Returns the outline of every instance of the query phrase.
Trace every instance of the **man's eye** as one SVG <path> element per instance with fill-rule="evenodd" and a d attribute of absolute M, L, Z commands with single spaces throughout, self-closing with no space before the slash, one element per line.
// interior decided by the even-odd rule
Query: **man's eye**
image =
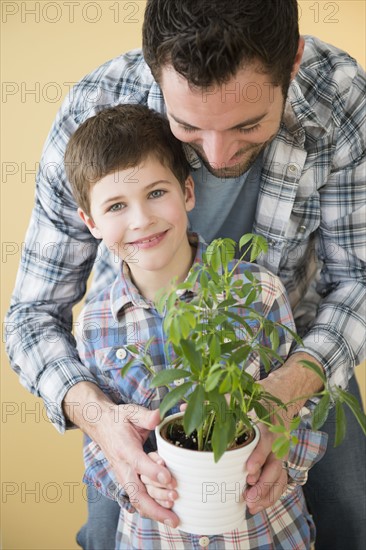
<path fill-rule="evenodd" d="M 155 190 L 151 192 L 150 195 L 151 198 L 158 198 L 164 195 L 165 193 L 165 191 L 163 190 Z"/>
<path fill-rule="evenodd" d="M 255 126 L 248 128 L 239 128 L 239 132 L 243 133 L 248 134 L 259 129 L 260 128 L 260 124 L 256 124 Z"/>
<path fill-rule="evenodd" d="M 180 126 L 181 129 L 187 133 L 192 133 L 196 131 L 196 129 L 188 126 Z"/>

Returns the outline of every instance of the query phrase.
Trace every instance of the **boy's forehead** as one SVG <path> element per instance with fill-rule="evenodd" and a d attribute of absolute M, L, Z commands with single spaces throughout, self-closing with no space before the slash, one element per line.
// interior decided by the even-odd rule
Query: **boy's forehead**
<path fill-rule="evenodd" d="M 157 155 L 150 154 L 137 165 L 125 167 L 118 167 L 114 170 L 103 177 L 92 188 L 99 188 L 100 192 L 102 187 L 112 187 L 116 184 L 120 184 L 121 188 L 124 187 L 127 189 L 132 185 L 152 186 L 161 181 L 165 181 L 169 183 L 176 183 L 176 179 L 168 164 L 163 162 Z"/>

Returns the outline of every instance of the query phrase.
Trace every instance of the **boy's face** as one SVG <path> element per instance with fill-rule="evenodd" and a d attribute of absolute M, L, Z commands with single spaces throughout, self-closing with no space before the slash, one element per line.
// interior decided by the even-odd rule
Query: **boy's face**
<path fill-rule="evenodd" d="M 137 167 L 120 170 L 106 176 L 93 186 L 90 193 L 91 216 L 86 215 L 80 208 L 79 214 L 94 236 L 99 239 L 103 239 L 108 248 L 129 264 L 132 273 L 142 270 L 153 271 L 160 270 L 171 271 L 175 275 L 175 267 L 190 249 L 187 237 L 187 214 L 194 206 L 193 180 L 190 176 L 185 183 L 185 193 L 171 170 L 154 157 L 150 157 Z"/>

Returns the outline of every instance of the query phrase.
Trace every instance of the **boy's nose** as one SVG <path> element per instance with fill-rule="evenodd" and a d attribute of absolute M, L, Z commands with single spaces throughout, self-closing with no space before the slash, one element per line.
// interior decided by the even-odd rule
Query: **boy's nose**
<path fill-rule="evenodd" d="M 151 224 L 153 220 L 153 217 L 148 207 L 140 205 L 136 205 L 130 212 L 130 220 L 129 225 L 131 229 L 139 229 L 147 226 Z"/>

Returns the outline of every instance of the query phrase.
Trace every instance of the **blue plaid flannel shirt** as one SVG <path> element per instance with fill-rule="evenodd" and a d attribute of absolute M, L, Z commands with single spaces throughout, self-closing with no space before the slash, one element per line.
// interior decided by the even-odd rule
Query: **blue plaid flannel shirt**
<path fill-rule="evenodd" d="M 306 37 L 306 45 L 300 71 L 290 86 L 282 122 L 277 136 L 265 150 L 254 230 L 267 238 L 270 246 L 269 253 L 258 261 L 280 277 L 286 288 L 298 327 L 304 342 L 302 349 L 321 362 L 331 383 L 346 387 L 354 368 L 365 357 L 365 267 L 366 249 L 365 162 L 366 100 L 365 73 L 355 60 L 345 53 L 312 37 Z M 165 108 L 162 94 L 139 50 L 134 50 L 109 61 L 85 77 L 70 92 L 58 113 L 45 144 L 38 174 L 35 204 L 25 241 L 15 287 L 5 325 L 5 339 L 12 367 L 26 388 L 44 400 L 50 419 L 61 433 L 68 426 L 61 405 L 66 392 L 79 381 L 96 381 L 89 370 L 80 362 L 72 333 L 72 307 L 84 296 L 90 271 L 95 267 L 95 294 L 114 279 L 118 266 L 111 254 L 93 238 L 76 214 L 76 205 L 64 172 L 63 157 L 68 138 L 84 120 L 105 108 L 122 103 L 142 103 L 164 114 Z M 198 166 L 199 160 L 190 149 L 192 169 Z"/>

